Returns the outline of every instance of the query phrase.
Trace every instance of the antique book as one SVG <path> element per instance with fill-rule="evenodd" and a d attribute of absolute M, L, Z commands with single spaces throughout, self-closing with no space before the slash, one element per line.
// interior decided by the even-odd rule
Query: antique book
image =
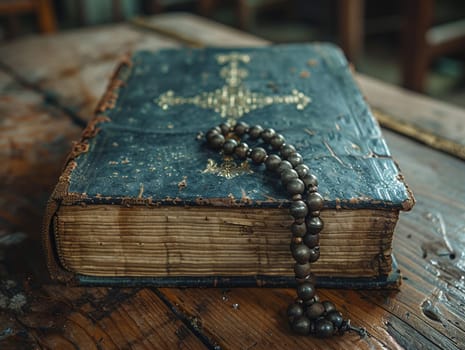
<path fill-rule="evenodd" d="M 319 180 L 319 190 L 325 201 L 321 215 L 325 223 L 321 238 L 321 258 L 313 265 L 320 286 L 360 288 L 396 285 L 399 277 L 391 255 L 393 235 L 400 211 L 412 209 L 414 199 L 389 151 L 380 129 L 353 79 L 349 65 L 339 49 L 329 44 L 318 43 L 302 45 L 280 45 L 261 48 L 241 48 L 171 49 L 154 52 L 141 51 L 125 58 L 118 67 L 91 121 L 69 155 L 63 172 L 48 204 L 43 236 L 51 276 L 64 281 L 91 284 L 182 286 L 269 286 L 294 284 L 293 259 L 289 250 L 291 217 L 288 212 L 290 202 L 278 179 L 260 167 L 211 150 L 206 147 L 204 133 L 221 122 L 258 124 L 278 131 L 296 147 Z"/>

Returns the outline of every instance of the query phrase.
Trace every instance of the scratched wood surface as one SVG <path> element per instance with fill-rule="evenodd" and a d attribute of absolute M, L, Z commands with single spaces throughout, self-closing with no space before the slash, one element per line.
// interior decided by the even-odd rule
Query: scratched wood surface
<path fill-rule="evenodd" d="M 79 136 L 81 123 L 88 119 L 120 54 L 132 48 L 147 47 L 154 49 L 183 44 L 187 35 L 193 41 L 224 45 L 229 41 L 234 45 L 261 45 L 267 42 L 190 15 L 170 15 L 149 20 L 167 29 L 162 33 L 125 24 L 81 30 L 49 37 L 31 37 L 0 46 L 0 244 L 0 349 L 28 348 L 91 349 L 135 348 L 286 349 L 300 348 L 331 349 L 351 348 L 372 349 L 408 348 L 413 349 L 465 349 L 465 162 L 386 130 L 387 141 L 417 198 L 417 204 L 413 211 L 402 215 L 395 235 L 394 248 L 404 279 L 399 291 L 371 291 L 321 290 L 321 295 L 334 301 L 354 322 L 367 328 L 368 336 L 362 339 L 354 334 L 325 341 L 293 336 L 287 326 L 284 313 L 288 302 L 293 299 L 293 291 L 288 289 L 136 289 L 67 287 L 48 280 L 40 245 L 40 227 L 46 198 L 55 183 L 72 140 Z M 435 106 L 441 106 L 447 115 L 450 109 L 431 100 L 421 104 L 413 95 L 392 107 L 393 114 L 401 115 L 417 108 L 418 114 L 435 120 Z M 380 82 L 369 80 L 374 88 L 368 95 L 368 101 L 382 101 L 383 93 L 392 93 L 393 88 Z M 390 113 L 390 106 L 384 103 L 383 112 Z"/>

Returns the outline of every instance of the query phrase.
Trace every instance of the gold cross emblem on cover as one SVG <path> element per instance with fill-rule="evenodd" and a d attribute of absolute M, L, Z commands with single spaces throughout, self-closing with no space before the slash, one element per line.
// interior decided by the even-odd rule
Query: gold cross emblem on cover
<path fill-rule="evenodd" d="M 228 118 L 229 124 L 235 124 L 237 119 L 250 112 L 274 104 L 294 104 L 298 110 L 304 109 L 312 100 L 303 93 L 293 89 L 289 95 L 273 95 L 269 96 L 251 91 L 243 84 L 243 80 L 248 76 L 248 70 L 239 67 L 239 62 L 246 64 L 250 62 L 250 55 L 233 52 L 228 54 L 220 54 L 215 57 L 219 65 L 223 65 L 228 64 L 220 70 L 220 75 L 225 81 L 225 85 L 219 88 L 209 92 L 203 92 L 197 95 L 190 97 L 177 96 L 174 91 L 170 90 L 160 95 L 155 101 L 163 110 L 167 110 L 172 106 L 187 104 L 191 104 L 201 108 L 213 110 L 218 113 L 223 118 Z"/>

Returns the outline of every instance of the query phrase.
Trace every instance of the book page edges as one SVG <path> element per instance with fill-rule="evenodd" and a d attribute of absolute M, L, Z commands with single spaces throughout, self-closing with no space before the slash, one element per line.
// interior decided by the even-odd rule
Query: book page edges
<path fill-rule="evenodd" d="M 285 209 L 231 208 L 223 211 L 210 207 L 135 207 L 129 208 L 107 205 L 82 206 L 62 206 L 56 215 L 54 237 L 60 263 L 69 271 L 85 275 L 108 276 L 197 276 L 260 275 L 281 276 L 292 275 L 292 260 L 288 245 L 290 233 L 288 227 L 292 221 Z M 322 213 L 327 227 L 322 234 L 322 257 L 315 265 L 315 273 L 333 277 L 364 276 L 372 277 L 389 274 L 391 267 L 391 250 L 392 236 L 398 217 L 398 211 L 378 210 L 326 210 Z"/>

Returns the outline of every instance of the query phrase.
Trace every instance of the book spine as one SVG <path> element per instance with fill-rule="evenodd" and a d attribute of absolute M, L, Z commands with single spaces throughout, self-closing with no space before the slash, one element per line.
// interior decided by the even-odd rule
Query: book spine
<path fill-rule="evenodd" d="M 71 174 L 76 166 L 75 158 L 89 150 L 88 140 L 96 136 L 99 130 L 97 125 L 104 122 L 110 122 L 110 119 L 103 114 L 109 109 L 114 108 L 118 95 L 118 89 L 125 83 L 121 76 L 131 65 L 130 55 L 126 54 L 120 61 L 101 100 L 98 104 L 93 118 L 89 122 L 83 131 L 80 140 L 75 143 L 65 162 L 63 171 L 47 203 L 42 228 L 42 243 L 47 262 L 47 265 L 51 278 L 63 282 L 70 284 L 77 284 L 78 280 L 75 274 L 66 269 L 61 262 L 57 246 L 56 228 L 54 226 L 55 217 L 60 205 L 75 203 L 86 196 L 85 195 L 68 192 Z"/>

